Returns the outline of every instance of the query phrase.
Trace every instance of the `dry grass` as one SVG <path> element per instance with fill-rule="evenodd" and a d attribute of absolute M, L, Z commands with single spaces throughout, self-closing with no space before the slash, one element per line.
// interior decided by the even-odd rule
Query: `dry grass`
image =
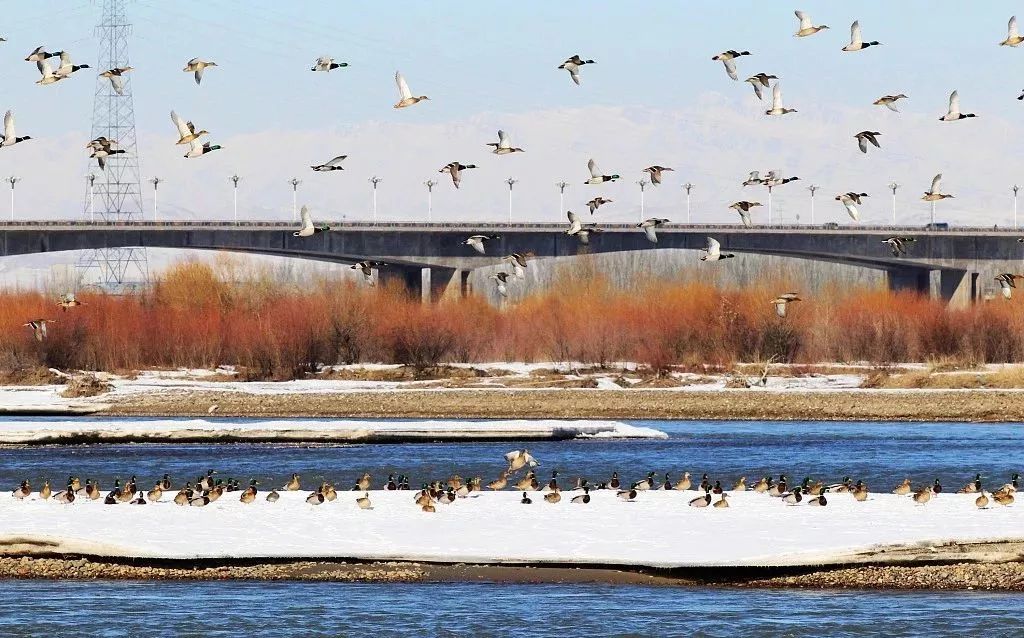
<path fill-rule="evenodd" d="M 62 313 L 48 295 L 18 291 L 0 292 L 0 369 L 16 375 L 36 367 L 109 371 L 159 368 L 235 366 L 241 379 L 292 379 L 319 373 L 325 365 L 374 362 L 402 364 L 401 372 L 328 372 L 326 377 L 377 380 L 436 379 L 478 374 L 444 369 L 445 364 L 484 361 L 578 361 L 578 372 L 613 373 L 618 360 L 639 363 L 638 376 L 664 377 L 669 372 L 719 373 L 734 370 L 756 377 L 765 359 L 796 367 L 772 366 L 772 373 L 794 376 L 829 373 L 818 361 L 867 361 L 869 369 L 909 361 L 931 361 L 933 371 L 961 371 L 983 363 L 1024 361 L 1024 312 L 1018 299 L 981 304 L 966 310 L 948 310 L 939 302 L 910 293 L 838 288 L 804 298 L 784 320 L 776 317 L 768 300 L 795 284 L 777 273 L 742 289 L 720 289 L 699 281 L 640 281 L 616 287 L 586 264 L 567 270 L 550 291 L 539 292 L 502 311 L 475 297 L 426 305 L 391 284 L 374 289 L 344 281 L 313 281 L 301 287 L 275 283 L 263 276 L 187 262 L 167 271 L 149 292 L 119 297 L 81 293 L 82 307 Z M 55 318 L 46 341 L 36 342 L 23 322 L 36 318 Z M 539 371 L 538 379 L 554 371 Z"/>
<path fill-rule="evenodd" d="M 1024 389 L 1024 368 L 1012 367 L 989 372 L 934 372 L 930 370 L 922 370 L 895 374 L 883 373 L 878 377 L 870 376 L 860 385 L 864 388 L 915 389 Z"/>

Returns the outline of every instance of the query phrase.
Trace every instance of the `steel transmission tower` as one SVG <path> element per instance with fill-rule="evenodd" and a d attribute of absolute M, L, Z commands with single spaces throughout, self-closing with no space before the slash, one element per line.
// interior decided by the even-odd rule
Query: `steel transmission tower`
<path fill-rule="evenodd" d="M 97 77 L 92 124 L 92 139 L 103 136 L 116 142 L 116 147 L 126 152 L 107 156 L 105 170 L 96 171 L 97 178 L 86 198 L 85 214 L 90 216 L 90 198 L 95 219 L 102 222 L 127 222 L 143 220 L 143 205 L 136 137 L 131 73 L 120 76 L 124 84 L 119 92 L 107 78 Z M 148 282 L 148 261 L 145 248 L 97 248 L 84 254 L 78 268 L 99 270 L 100 284 L 114 291 Z M 98 59 L 97 72 L 129 66 L 128 41 L 132 28 L 127 21 L 125 9 L 126 0 L 102 0 L 102 18 L 95 30 L 98 41 Z"/>

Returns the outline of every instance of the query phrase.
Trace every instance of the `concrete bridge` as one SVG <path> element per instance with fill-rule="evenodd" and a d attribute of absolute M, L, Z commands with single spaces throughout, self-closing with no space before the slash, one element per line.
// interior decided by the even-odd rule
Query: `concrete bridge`
<path fill-rule="evenodd" d="M 341 223 L 326 221 L 332 230 L 306 238 L 294 237 L 295 224 L 271 222 L 49 222 L 0 223 L 0 256 L 117 247 L 151 247 L 234 251 L 349 263 L 371 258 L 391 264 L 380 272 L 382 277 L 398 277 L 427 300 L 453 288 L 465 293 L 469 270 L 495 264 L 501 256 L 513 252 L 532 253 L 536 259 L 598 253 L 668 249 L 701 249 L 710 235 L 721 242 L 723 251 L 783 256 L 858 266 L 885 271 L 891 289 L 916 289 L 962 307 L 980 296 L 981 282 L 1001 272 L 1018 272 L 1024 246 L 1016 240 L 1023 234 L 1011 229 L 961 228 L 926 230 L 920 227 L 812 226 L 667 225 L 658 230 L 659 243 L 653 244 L 631 224 L 600 224 L 604 232 L 592 235 L 589 247 L 565 233 L 566 224 Z M 485 256 L 460 242 L 472 234 L 500 234 L 500 239 L 488 243 Z M 892 236 L 916 237 L 904 256 L 894 256 L 882 240 Z"/>

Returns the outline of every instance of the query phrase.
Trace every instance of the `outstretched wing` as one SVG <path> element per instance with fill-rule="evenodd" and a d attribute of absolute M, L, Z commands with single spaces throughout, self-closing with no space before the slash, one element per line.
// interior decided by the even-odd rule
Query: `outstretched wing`
<path fill-rule="evenodd" d="M 11 110 L 9 110 L 5 113 L 4 120 L 4 139 L 13 141 L 16 137 L 14 121 L 14 116 Z"/>
<path fill-rule="evenodd" d="M 734 80 L 738 80 L 737 69 L 735 61 L 733 59 L 725 58 L 722 61 L 726 71 L 729 77 Z"/>
<path fill-rule="evenodd" d="M 720 254 L 720 242 L 715 239 L 711 237 L 707 237 L 707 243 L 706 252 L 711 255 L 715 255 Z"/>
<path fill-rule="evenodd" d="M 170 115 L 173 123 L 175 124 L 181 138 L 184 138 L 192 133 L 187 123 L 172 110 Z"/>
<path fill-rule="evenodd" d="M 325 163 L 325 166 L 338 167 L 347 157 L 347 155 L 339 155 Z"/>
<path fill-rule="evenodd" d="M 812 22 L 810 16 L 806 13 L 802 11 L 798 10 L 794 12 L 799 21 L 799 30 L 802 30 L 812 28 Z"/>
<path fill-rule="evenodd" d="M 862 44 L 862 34 L 861 27 L 858 21 L 854 21 L 851 25 L 851 44 Z"/>
<path fill-rule="evenodd" d="M 960 104 L 958 92 L 959 91 L 955 90 L 950 94 L 949 101 L 949 115 L 955 115 L 960 113 Z"/>
<path fill-rule="evenodd" d="M 783 108 L 782 101 L 781 91 L 781 87 L 779 83 L 776 83 L 772 90 L 772 106 L 773 110 L 779 109 Z"/>
<path fill-rule="evenodd" d="M 313 228 L 313 224 L 310 213 L 306 205 L 303 205 L 300 210 L 300 216 L 302 224 L 302 229 L 304 230 Z"/>
<path fill-rule="evenodd" d="M 596 178 L 602 176 L 602 174 L 598 168 L 594 160 L 591 158 L 588 162 L 588 168 L 592 177 Z"/>
<path fill-rule="evenodd" d="M 498 133 L 499 142 L 498 143 L 498 148 L 506 149 L 511 148 L 510 139 L 507 133 L 503 130 L 499 130 Z"/>
<path fill-rule="evenodd" d="M 1020 36 L 1019 35 L 1016 16 L 1012 16 L 1008 22 L 1008 39 L 1014 39 Z"/>
<path fill-rule="evenodd" d="M 942 174 L 937 174 L 933 179 L 931 185 L 931 189 L 930 187 L 929 193 L 938 193 L 939 191 L 940 182 L 942 178 Z"/>
<path fill-rule="evenodd" d="M 395 79 L 400 95 L 401 99 L 407 99 L 412 97 L 411 91 L 406 81 L 400 72 L 396 71 Z"/>

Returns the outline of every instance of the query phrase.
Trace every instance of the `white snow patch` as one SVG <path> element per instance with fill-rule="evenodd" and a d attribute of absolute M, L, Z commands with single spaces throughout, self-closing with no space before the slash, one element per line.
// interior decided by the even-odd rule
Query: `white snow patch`
<path fill-rule="evenodd" d="M 353 492 L 341 492 L 336 502 L 314 507 L 303 502 L 308 492 L 288 492 L 275 504 L 264 502 L 262 490 L 255 504 L 242 504 L 236 491 L 204 508 L 179 507 L 170 502 L 174 493 L 146 506 L 108 505 L 80 499 L 71 505 L 0 495 L 0 538 L 61 542 L 57 551 L 170 559 L 223 558 L 334 558 L 489 563 L 571 563 L 661 567 L 795 565 L 842 561 L 855 553 L 886 547 L 1003 540 L 1024 540 L 1024 508 L 1013 506 L 976 510 L 973 495 L 941 494 L 922 507 L 906 497 L 878 493 L 862 504 L 846 494 L 829 495 L 829 507 L 787 506 L 781 500 L 752 492 L 732 493 L 730 509 L 687 507 L 696 492 L 654 491 L 641 493 L 635 503 L 622 502 L 612 491 L 593 491 L 590 505 L 571 504 L 568 499 L 577 493 L 564 492 L 562 503 L 546 504 L 541 493 L 532 493 L 533 505 L 520 505 L 520 492 L 487 493 L 438 507 L 435 514 L 422 513 L 413 503 L 414 491 L 370 492 L 373 510 L 359 510 Z"/>
<path fill-rule="evenodd" d="M 592 436 L 607 438 L 667 438 L 667 434 L 651 428 L 630 425 L 615 421 L 585 420 L 422 420 L 408 421 L 308 419 L 254 420 L 184 419 L 120 420 L 69 419 L 57 421 L 14 421 L 0 425 L 0 443 L 15 444 L 86 440 L 115 441 L 235 440 L 320 441 L 357 441 L 383 438 L 402 439 L 456 440 L 461 438 L 528 439 L 570 438 Z"/>

